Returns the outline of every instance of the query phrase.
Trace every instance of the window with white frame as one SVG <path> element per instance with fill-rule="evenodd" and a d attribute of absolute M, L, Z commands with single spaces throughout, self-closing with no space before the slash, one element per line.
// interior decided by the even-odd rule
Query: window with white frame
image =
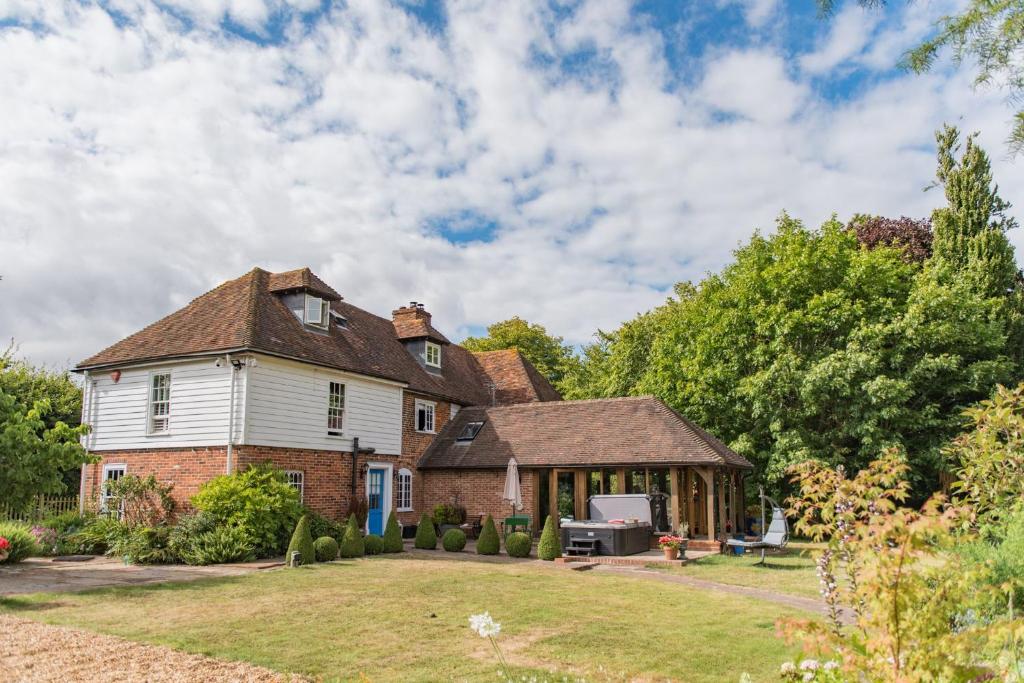
<path fill-rule="evenodd" d="M 166 433 L 169 429 L 170 402 L 171 376 L 170 372 L 151 373 L 150 378 L 148 428 L 148 434 Z"/>
<path fill-rule="evenodd" d="M 102 512 L 109 512 L 109 504 L 112 497 L 110 491 L 109 484 L 118 480 L 123 477 L 126 473 L 127 468 L 125 464 L 108 464 L 103 466 L 102 474 L 101 493 L 100 508 Z"/>
<path fill-rule="evenodd" d="M 431 433 L 435 433 L 435 404 L 431 402 L 417 400 L 415 403 L 415 419 L 416 431 L 420 432 Z"/>
<path fill-rule="evenodd" d="M 340 382 L 331 381 L 329 384 L 329 393 L 327 423 L 327 431 L 328 435 L 338 436 L 343 433 L 345 400 L 345 385 Z"/>
<path fill-rule="evenodd" d="M 304 501 L 304 471 L 289 470 L 285 472 L 288 484 L 298 491 L 300 498 L 300 503 Z"/>
<path fill-rule="evenodd" d="M 441 347 L 439 344 L 428 341 L 425 344 L 425 361 L 427 365 L 440 368 L 441 366 Z"/>
<path fill-rule="evenodd" d="M 309 325 L 326 328 L 329 320 L 329 311 L 328 302 L 321 298 L 307 294 L 305 300 L 304 322 Z"/>
<path fill-rule="evenodd" d="M 401 468 L 398 473 L 397 484 L 397 499 L 396 506 L 398 511 L 403 512 L 407 512 L 412 510 L 412 474 L 410 470 L 406 468 Z"/>

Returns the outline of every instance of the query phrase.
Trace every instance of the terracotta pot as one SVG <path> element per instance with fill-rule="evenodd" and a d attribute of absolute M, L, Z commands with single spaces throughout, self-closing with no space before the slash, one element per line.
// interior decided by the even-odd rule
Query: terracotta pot
<path fill-rule="evenodd" d="M 678 548 L 673 548 L 668 547 L 664 548 L 663 547 L 664 557 L 667 560 L 676 560 L 678 557 Z"/>

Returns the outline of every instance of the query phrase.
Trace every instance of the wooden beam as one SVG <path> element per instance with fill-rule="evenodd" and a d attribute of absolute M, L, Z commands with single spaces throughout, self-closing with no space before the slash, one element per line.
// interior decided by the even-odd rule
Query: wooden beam
<path fill-rule="evenodd" d="M 715 540 L 715 528 L 714 489 L 714 471 L 710 468 L 700 468 L 696 470 L 703 482 L 705 494 L 705 515 L 704 526 L 707 540 Z"/>
<path fill-rule="evenodd" d="M 674 532 L 680 527 L 680 484 L 679 469 L 675 467 L 669 468 L 670 486 L 670 512 L 671 516 L 669 521 L 670 531 Z"/>
<path fill-rule="evenodd" d="M 744 506 L 744 510 L 741 514 L 741 523 L 745 526 L 745 502 L 746 498 L 745 493 L 745 478 L 742 473 L 738 475 L 739 481 L 739 492 L 741 504 Z M 745 528 L 743 528 L 743 532 L 747 532 Z"/>
<path fill-rule="evenodd" d="M 587 484 L 586 480 L 587 474 L 585 470 L 576 470 L 574 473 L 574 504 L 575 518 L 578 520 L 586 519 L 587 515 L 586 507 L 587 489 Z"/>
<path fill-rule="evenodd" d="M 726 523 L 728 518 L 726 512 L 725 485 L 725 481 L 726 475 L 720 474 L 718 478 L 718 517 L 720 521 L 720 538 L 727 538 L 728 534 L 726 530 Z"/>
<path fill-rule="evenodd" d="M 559 519 L 558 504 L 558 482 L 557 469 L 552 468 L 549 472 L 549 514 L 552 516 L 556 529 L 558 528 Z M 541 520 L 541 524 L 545 523 Z"/>
<path fill-rule="evenodd" d="M 695 502 L 693 489 L 695 484 L 691 468 L 684 468 L 684 485 L 683 489 L 686 496 L 686 520 L 689 525 L 691 534 L 695 532 L 696 528 Z"/>
<path fill-rule="evenodd" d="M 617 494 L 625 494 L 627 490 L 625 479 L 626 475 L 625 474 L 626 471 L 625 468 L 618 468 L 617 473 Z"/>

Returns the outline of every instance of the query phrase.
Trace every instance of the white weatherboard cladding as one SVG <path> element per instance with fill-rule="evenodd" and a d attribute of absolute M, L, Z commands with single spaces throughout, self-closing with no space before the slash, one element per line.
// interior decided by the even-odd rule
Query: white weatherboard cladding
<path fill-rule="evenodd" d="M 265 356 L 258 356 L 257 366 L 248 368 L 248 392 L 245 432 L 245 444 L 254 445 L 345 451 L 351 450 L 353 437 L 360 438 L 360 447 L 372 447 L 380 454 L 398 455 L 401 449 L 402 390 L 400 386 L 314 366 Z M 345 383 L 345 410 L 342 436 L 328 436 L 327 431 L 328 388 L 331 381 Z"/>
<path fill-rule="evenodd" d="M 216 357 L 196 361 L 123 369 L 116 384 L 108 371 L 91 373 L 85 420 L 93 429 L 82 442 L 92 451 L 226 445 L 229 425 L 229 399 L 232 369 L 222 360 L 222 367 L 215 367 Z M 169 431 L 165 433 L 147 435 L 149 378 L 153 372 L 171 372 Z M 243 415 L 245 387 L 244 370 L 237 374 L 235 390 L 235 434 L 237 440 Z"/>

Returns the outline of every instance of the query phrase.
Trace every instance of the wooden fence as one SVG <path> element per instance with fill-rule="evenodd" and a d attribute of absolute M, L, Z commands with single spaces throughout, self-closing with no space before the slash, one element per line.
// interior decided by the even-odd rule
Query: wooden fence
<path fill-rule="evenodd" d="M 12 520 L 28 522 L 40 521 L 52 516 L 67 512 L 79 512 L 79 497 L 76 495 L 67 497 L 46 497 L 40 496 L 25 509 L 18 512 L 13 511 L 9 505 L 0 502 L 0 520 Z"/>

